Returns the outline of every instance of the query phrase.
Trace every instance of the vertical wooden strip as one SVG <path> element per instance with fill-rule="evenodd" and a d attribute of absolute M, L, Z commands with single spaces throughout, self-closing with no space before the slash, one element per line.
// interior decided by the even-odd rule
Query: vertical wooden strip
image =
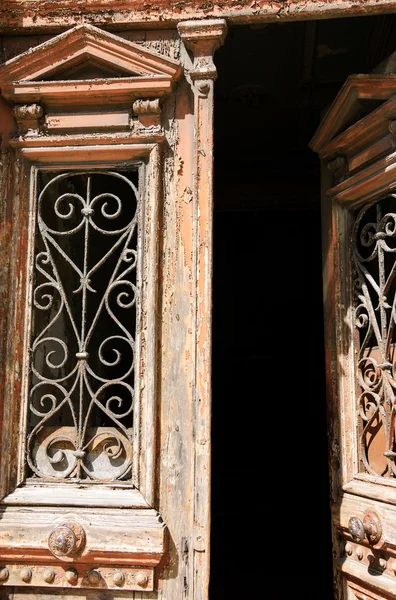
<path fill-rule="evenodd" d="M 210 89 L 207 99 L 195 93 L 195 112 L 199 117 L 196 129 L 195 180 L 196 266 L 196 328 L 195 385 L 194 395 L 195 409 L 195 458 L 194 481 L 194 575 L 195 599 L 207 598 L 207 593 L 210 553 L 209 537 L 210 525 L 210 486 L 211 442 L 210 438 L 211 410 L 211 357 L 212 343 L 211 336 L 212 314 L 213 231 L 213 80 L 207 82 Z"/>
<path fill-rule="evenodd" d="M 4 455 L 17 456 L 18 452 L 20 431 L 20 423 L 18 419 L 20 398 L 22 386 L 24 339 L 24 324 L 26 296 L 26 261 L 28 237 L 29 208 L 27 183 L 27 172 L 20 159 L 10 155 L 10 161 L 7 168 L 4 172 L 9 180 L 6 184 L 7 188 L 7 196 L 5 196 L 6 212 L 2 230 L 6 236 L 9 243 L 6 247 L 8 267 L 8 278 L 6 282 L 6 327 L 2 333 L 4 341 L 4 389 L 0 400 L 4 414 L 2 441 L 2 451 Z M 3 497 L 17 484 L 18 460 L 4 462 L 1 480 L 1 493 Z"/>
<path fill-rule="evenodd" d="M 193 83 L 194 95 L 194 163 L 193 216 L 194 220 L 193 243 L 195 286 L 195 326 L 194 387 L 193 392 L 194 416 L 193 479 L 194 490 L 192 546 L 193 551 L 192 576 L 194 589 L 191 596 L 196 600 L 205 600 L 208 596 L 210 548 L 210 470 L 211 448 L 210 434 L 211 420 L 211 358 L 212 342 L 211 338 L 212 318 L 213 222 L 213 87 L 217 74 L 213 59 L 213 54 L 223 41 L 226 34 L 226 24 L 224 20 L 211 20 L 209 21 L 190 21 L 179 24 L 178 29 L 184 43 L 193 52 L 194 61 L 189 73 Z"/>
<path fill-rule="evenodd" d="M 194 134 L 193 101 L 191 89 L 184 79 L 178 88 L 174 98 L 169 100 L 164 107 L 164 117 L 170 124 L 168 135 L 169 146 L 164 144 L 162 157 L 163 173 L 162 183 L 159 250 L 159 297 L 160 359 L 159 364 L 160 386 L 159 393 L 160 399 L 158 449 L 158 467 L 159 511 L 167 526 L 167 546 L 162 568 L 158 573 L 158 600 L 167 600 L 173 598 L 192 599 L 193 589 L 190 566 L 192 562 L 191 544 L 189 539 L 192 529 L 193 499 L 192 458 L 193 452 L 193 412 L 194 338 L 193 301 L 195 290 L 192 255 L 193 251 L 193 204 L 192 200 L 193 178 L 193 138 Z"/>
<path fill-rule="evenodd" d="M 1 153 L 0 172 L 0 194 L 2 201 L 0 204 L 0 369 L 2 373 L 6 373 L 7 357 L 8 353 L 7 344 L 7 335 L 9 312 L 9 290 L 10 262 L 12 226 L 11 204 L 11 182 L 8 174 L 9 170 L 10 152 L 4 151 Z M 5 377 L 0 377 L 0 431 L 3 425 L 6 384 Z M 4 452 L 0 451 L 0 460 Z M 6 491 L 2 489 L 2 496 Z"/>
<path fill-rule="evenodd" d="M 147 261 L 146 272 L 147 281 L 143 283 L 147 296 L 145 309 L 147 322 L 145 327 L 146 335 L 146 365 L 150 365 L 145 380 L 143 411 L 144 417 L 142 425 L 145 429 L 145 447 L 141 455 L 146 464 L 142 470 L 145 475 L 145 480 L 143 484 L 143 494 L 149 505 L 154 506 L 156 430 L 156 406 L 158 402 L 157 389 L 158 370 L 157 365 L 158 347 L 157 323 L 158 315 L 158 234 L 159 228 L 158 211 L 159 199 L 161 191 L 159 174 L 161 173 L 160 152 L 159 148 L 156 144 L 150 154 L 149 169 L 146 178 L 149 189 L 147 210 L 145 212 L 147 217 L 144 224 L 145 230 L 144 238 L 149 240 L 148 245 L 144 242 L 144 255 Z"/>

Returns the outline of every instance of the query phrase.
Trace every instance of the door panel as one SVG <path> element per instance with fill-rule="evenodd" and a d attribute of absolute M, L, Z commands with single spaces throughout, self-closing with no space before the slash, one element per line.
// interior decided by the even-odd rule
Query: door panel
<path fill-rule="evenodd" d="M 163 197 L 160 192 L 163 171 L 160 147 L 167 137 L 160 123 L 160 97 L 172 95 L 173 85 L 182 73 L 179 63 L 91 26 L 78 26 L 0 65 L 1 92 L 7 102 L 25 102 L 13 106 L 16 134 L 8 141 L 13 154 L 1 174 L 10 184 L 2 189 L 6 205 L 14 207 L 10 237 L 9 317 L 4 328 L 8 351 L 5 371 L 1 375 L 5 391 L 1 398 L 0 586 L 6 595 L 14 588 L 42 589 L 42 595 L 62 590 L 106 590 L 110 592 L 149 593 L 159 586 L 153 572 L 165 555 L 166 525 L 158 504 L 157 452 L 160 396 L 158 390 L 159 339 L 158 284 L 159 259 L 158 246 L 159 218 Z M 66 70 L 74 79 L 64 79 Z"/>
<path fill-rule="evenodd" d="M 160 32 L 136 30 L 116 35 L 85 23 L 39 43 L 34 35 L 27 42 L 31 49 L 0 65 L 1 102 L 8 105 L 9 128 L 3 132 L 0 167 L 2 263 L 0 270 L 6 273 L 0 318 L 1 346 L 7 350 L 0 375 L 0 596 L 6 598 L 86 598 L 90 600 L 165 598 L 207 599 L 209 579 L 210 489 L 212 210 L 213 82 L 217 75 L 212 56 L 224 39 L 227 29 L 225 20 L 182 21 L 181 27 Z M 121 197 L 116 188 L 91 187 L 99 175 L 125 177 L 137 190 Z M 118 390 L 111 393 L 107 371 L 116 368 Z M 47 182 L 55 182 L 54 194 L 44 199 Z M 133 393 L 132 412 L 121 392 Z M 116 226 L 121 208 L 126 220 Z"/>
<path fill-rule="evenodd" d="M 396 414 L 395 392 L 396 264 L 396 197 L 394 193 L 396 158 L 393 120 L 396 116 L 396 75 L 360 75 L 350 77 L 344 85 L 311 142 L 311 147 L 319 153 L 323 167 L 322 229 L 323 233 L 323 261 L 329 442 L 334 555 L 334 570 L 338 599 L 396 598 L 396 455 L 395 436 Z"/>

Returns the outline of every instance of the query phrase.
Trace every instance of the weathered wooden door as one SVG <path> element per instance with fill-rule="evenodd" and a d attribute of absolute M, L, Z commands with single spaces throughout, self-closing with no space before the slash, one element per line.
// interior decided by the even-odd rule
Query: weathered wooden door
<path fill-rule="evenodd" d="M 211 292 L 212 144 L 213 84 L 216 72 L 211 55 L 225 36 L 226 22 L 208 20 L 201 22 L 187 21 L 146 44 L 145 32 L 137 32 L 138 43 L 89 25 L 80 25 L 33 46 L 0 65 L 1 104 L 9 126 L 2 120 L 0 232 L 2 253 L 0 264 L 0 439 L 0 596 L 13 599 L 50 598 L 117 600 L 129 598 L 204 599 L 208 596 L 209 562 Z"/>
<path fill-rule="evenodd" d="M 349 77 L 330 108 L 311 142 L 311 147 L 319 153 L 323 168 L 323 262 L 330 470 L 336 597 L 344 600 L 396 598 L 396 264 L 396 75 L 369 74 Z"/>

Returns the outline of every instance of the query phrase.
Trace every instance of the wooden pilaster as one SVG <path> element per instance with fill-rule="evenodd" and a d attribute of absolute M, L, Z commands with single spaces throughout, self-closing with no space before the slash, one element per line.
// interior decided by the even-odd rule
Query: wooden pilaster
<path fill-rule="evenodd" d="M 207 598 L 209 578 L 210 486 L 210 459 L 211 451 L 210 434 L 211 412 L 211 339 L 212 305 L 213 189 L 213 88 L 217 73 L 213 60 L 214 51 L 223 43 L 227 28 L 226 23 L 223 19 L 201 21 L 188 21 L 178 24 L 178 31 L 186 47 L 193 55 L 193 62 L 188 74 L 191 80 L 194 93 L 194 174 L 193 197 L 194 230 L 193 257 L 196 289 L 195 298 L 195 371 L 193 396 L 195 421 L 194 426 L 195 441 L 194 462 L 194 474 L 193 543 L 194 557 L 193 562 L 194 600 L 203 600 Z"/>

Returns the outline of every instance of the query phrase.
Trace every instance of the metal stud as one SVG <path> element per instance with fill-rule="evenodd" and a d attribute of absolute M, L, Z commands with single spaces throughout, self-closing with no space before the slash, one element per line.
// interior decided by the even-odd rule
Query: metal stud
<path fill-rule="evenodd" d="M 30 581 L 32 577 L 32 571 L 29 567 L 25 567 L 21 569 L 20 576 L 21 580 L 25 582 L 26 583 L 30 582 Z"/>
<path fill-rule="evenodd" d="M 47 583 L 51 583 L 54 581 L 55 577 L 55 572 L 53 568 L 49 567 L 45 569 L 43 573 L 43 578 Z"/>
<path fill-rule="evenodd" d="M 363 556 L 363 551 L 359 546 L 356 550 L 356 555 L 358 559 L 358 560 L 362 560 Z"/>
<path fill-rule="evenodd" d="M 65 576 L 67 580 L 70 584 L 74 584 L 77 582 L 78 578 L 78 574 L 76 570 L 74 569 L 69 569 L 65 572 Z"/>
<path fill-rule="evenodd" d="M 101 579 L 101 575 L 100 571 L 96 570 L 97 569 L 93 569 L 89 572 L 88 577 L 88 579 L 90 583 L 94 585 L 98 584 Z"/>
<path fill-rule="evenodd" d="M 146 573 L 142 572 L 138 572 L 136 575 L 136 582 L 139 586 L 143 587 L 147 585 L 148 581 L 148 577 Z"/>
<path fill-rule="evenodd" d="M 125 581 L 125 577 L 122 571 L 115 571 L 113 574 L 113 581 L 117 586 L 121 586 L 123 585 Z"/>
<path fill-rule="evenodd" d="M 349 543 L 348 542 L 345 546 L 345 550 L 346 554 L 350 556 L 353 552 L 353 548 L 351 544 Z"/>

